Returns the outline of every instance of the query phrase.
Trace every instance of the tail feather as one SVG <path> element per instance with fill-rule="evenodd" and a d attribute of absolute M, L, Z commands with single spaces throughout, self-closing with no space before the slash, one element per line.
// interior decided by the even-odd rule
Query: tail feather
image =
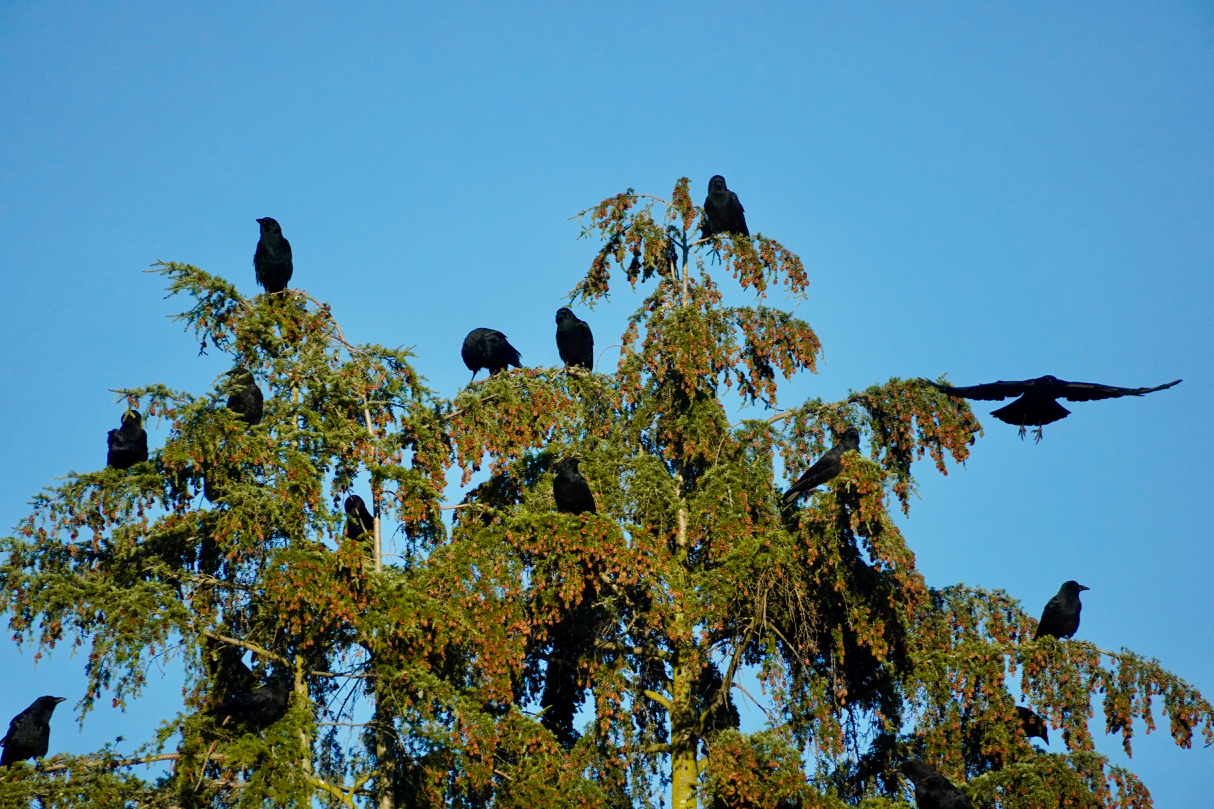
<path fill-rule="evenodd" d="M 1070 411 L 1052 399 L 1040 400 L 1034 400 L 1027 396 L 1023 396 L 1008 405 L 991 412 L 991 415 L 1006 423 L 1018 426 L 1042 426 L 1059 420 L 1069 415 Z"/>

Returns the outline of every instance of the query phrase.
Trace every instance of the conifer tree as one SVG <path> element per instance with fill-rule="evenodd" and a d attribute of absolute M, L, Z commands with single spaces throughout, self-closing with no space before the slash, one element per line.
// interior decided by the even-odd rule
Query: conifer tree
<path fill-rule="evenodd" d="M 20 764 L 0 782 L 2 805 L 86 806 L 609 807 L 657 805 L 668 793 L 673 807 L 905 806 L 911 795 L 896 766 L 912 756 L 929 761 L 983 807 L 1151 806 L 1143 784 L 1096 753 L 1088 725 L 1100 693 L 1106 725 L 1129 748 L 1136 717 L 1153 728 L 1152 698 L 1159 698 L 1177 744 L 1214 739 L 1214 712 L 1199 693 L 1152 661 L 1078 640 L 1032 639 L 1034 621 L 1004 592 L 926 585 L 889 508 L 909 509 L 914 461 L 964 461 L 981 428 L 967 404 L 914 381 L 888 380 L 835 402 L 813 400 L 781 410 L 776 379 L 815 369 L 821 346 L 809 324 L 760 302 L 771 289 L 803 296 L 810 280 L 798 257 L 762 235 L 699 237 L 701 216 L 682 178 L 667 201 L 626 191 L 582 213 L 583 235 L 601 244 L 571 299 L 592 304 L 607 298 L 613 271 L 648 294 L 629 322 L 615 370 L 522 368 L 470 385 L 449 401 L 426 388 L 403 351 L 348 343 L 327 307 L 294 290 L 247 299 L 222 280 L 183 264 L 159 265 L 171 291 L 195 302 L 181 317 L 207 347 L 224 352 L 265 389 L 264 418 L 252 425 L 227 408 L 224 382 L 201 396 L 155 386 L 121 391 L 127 403 L 170 427 L 164 447 L 130 469 L 73 474 L 35 499 L 33 513 L 4 544 L 2 602 L 16 636 L 49 647 L 64 641 L 89 645 L 84 711 L 108 688 L 122 705 L 143 691 L 148 661 L 173 653 L 186 657 L 186 711 L 149 730 L 145 746 L 132 755 L 57 756 L 39 770 Z M 290 684 L 286 715 L 259 732 L 207 712 L 238 689 L 270 681 Z M 850 427 L 862 432 L 863 451 L 845 454 L 839 477 L 790 507 L 782 504 L 777 467 L 792 480 Z M 560 513 L 553 497 L 554 470 L 565 458 L 579 458 L 597 507 L 581 514 Z M 363 473 L 370 475 L 375 534 L 362 543 L 344 535 L 342 501 Z M 1041 752 L 1019 730 L 1013 688 L 1062 735 L 1067 754 Z M 740 732 L 738 699 L 756 703 L 770 721 L 761 733 Z M 755 306 L 729 306 L 714 275 L 757 297 Z M 171 775 L 148 782 L 131 765 L 153 759 L 172 762 Z M 453 465 L 471 490 L 451 506 L 446 474 Z M 402 553 L 385 555 L 383 525 L 399 525 Z M 361 735 L 350 733 L 352 704 L 366 709 Z M 764 693 L 751 693 L 739 679 L 744 669 L 759 677 Z M 730 420 L 738 403 L 753 417 Z"/>

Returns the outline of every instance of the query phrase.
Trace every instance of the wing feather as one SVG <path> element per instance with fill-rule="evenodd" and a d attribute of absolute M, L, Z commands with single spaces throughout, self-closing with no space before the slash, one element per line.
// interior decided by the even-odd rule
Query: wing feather
<path fill-rule="evenodd" d="M 951 396 L 977 400 L 993 401 L 1021 395 L 1029 388 L 1028 381 L 999 381 L 991 383 L 962 387 L 957 387 L 938 383 L 922 378 L 921 381 Z"/>
<path fill-rule="evenodd" d="M 1069 401 L 1089 401 L 1130 396 L 1138 396 L 1166 389 L 1179 384 L 1182 380 L 1178 380 L 1154 387 L 1128 388 L 1092 383 L 1059 381 L 1059 385 L 1063 392 L 1059 394 Z"/>

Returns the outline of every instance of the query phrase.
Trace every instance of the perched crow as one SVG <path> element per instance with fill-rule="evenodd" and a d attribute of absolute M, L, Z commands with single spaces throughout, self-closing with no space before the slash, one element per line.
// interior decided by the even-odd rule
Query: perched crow
<path fill-rule="evenodd" d="M 838 442 L 804 473 L 784 494 L 783 501 L 785 505 L 791 505 L 801 496 L 837 476 L 842 469 L 841 458 L 845 452 L 859 450 L 859 432 L 852 427 L 843 432 Z"/>
<path fill-rule="evenodd" d="M 260 227 L 260 236 L 254 255 L 254 264 L 257 282 L 269 293 L 276 293 L 285 290 L 293 274 L 293 265 L 291 248 L 287 239 L 283 237 L 281 228 L 278 222 L 272 218 L 266 217 L 256 220 Z"/>
<path fill-rule="evenodd" d="M 556 475 L 553 486 L 554 495 L 558 511 L 569 514 L 596 513 L 596 508 L 593 496 L 587 482 L 578 468 L 581 459 L 574 457 L 562 459 L 556 466 Z"/>
<path fill-rule="evenodd" d="M 5 747 L 0 759 L 0 767 L 7 767 L 20 760 L 44 758 L 48 752 L 50 731 L 49 722 L 55 708 L 64 698 L 43 695 L 27 708 L 12 719 L 7 733 L 0 742 Z"/>
<path fill-rule="evenodd" d="M 353 540 L 373 539 L 374 533 L 374 525 L 373 518 L 361 497 L 357 495 L 350 495 L 345 499 L 344 507 L 347 517 L 345 531 L 346 537 Z"/>
<path fill-rule="evenodd" d="M 1022 438 L 1028 426 L 1037 426 L 1037 440 L 1041 439 L 1041 427 L 1066 417 L 1070 412 L 1055 400 L 1062 397 L 1070 401 L 1089 401 L 1130 396 L 1138 396 L 1172 387 L 1180 383 L 1179 379 L 1160 386 L 1145 388 L 1124 388 L 1094 383 L 1070 382 L 1048 375 L 1039 378 L 1021 381 L 1004 381 L 965 387 L 955 387 L 921 379 L 925 383 L 951 396 L 985 401 L 998 400 L 1019 396 L 1017 400 L 991 413 L 1000 420 L 1019 427 Z"/>
<path fill-rule="evenodd" d="M 559 354 L 566 367 L 581 367 L 590 372 L 593 368 L 593 337 L 589 324 L 579 319 L 569 308 L 563 307 L 556 312 L 557 333 L 556 338 Z"/>
<path fill-rule="evenodd" d="M 286 712 L 290 689 L 284 678 L 276 677 L 247 691 L 236 691 L 220 705 L 208 711 L 208 715 L 230 718 L 245 725 L 250 731 L 259 733 L 279 720 Z"/>
<path fill-rule="evenodd" d="M 973 805 L 966 794 L 956 787 L 933 767 L 918 759 L 914 759 L 903 763 L 898 769 L 914 783 L 916 804 L 919 809 L 973 809 Z"/>
<path fill-rule="evenodd" d="M 1047 744 L 1049 743 L 1048 736 L 1048 727 L 1042 717 L 1026 707 L 1020 706 L 1016 706 L 1017 715 L 1021 725 L 1027 738 L 1040 738 Z"/>
<path fill-rule="evenodd" d="M 744 210 L 736 194 L 727 188 L 725 179 L 720 175 L 714 175 L 709 182 L 709 192 L 704 204 L 705 221 L 702 226 L 702 237 L 706 238 L 718 233 L 735 234 L 749 236 L 744 214 Z"/>
<path fill-rule="evenodd" d="M 127 469 L 148 459 L 147 433 L 142 427 L 142 415 L 136 410 L 130 410 L 122 415 L 121 428 L 108 431 L 108 444 L 107 465 L 119 469 Z"/>
<path fill-rule="evenodd" d="M 1045 607 L 1033 640 L 1046 636 L 1051 636 L 1059 639 L 1072 637 L 1078 629 L 1080 621 L 1081 604 L 1078 593 L 1090 589 L 1071 580 L 1063 584 L 1057 594 L 1050 599 Z"/>
<path fill-rule="evenodd" d="M 251 426 L 259 423 L 263 415 L 263 393 L 256 383 L 254 377 L 248 370 L 236 369 L 229 373 L 229 380 L 225 388 L 231 393 L 226 404 L 228 408 L 239 415 L 241 419 Z"/>
<path fill-rule="evenodd" d="M 473 373 L 473 381 L 479 369 L 486 368 L 492 375 L 504 370 L 510 366 L 521 367 L 519 353 L 508 341 L 505 335 L 493 329 L 477 328 L 470 332 L 464 340 L 461 352 L 464 363 Z"/>

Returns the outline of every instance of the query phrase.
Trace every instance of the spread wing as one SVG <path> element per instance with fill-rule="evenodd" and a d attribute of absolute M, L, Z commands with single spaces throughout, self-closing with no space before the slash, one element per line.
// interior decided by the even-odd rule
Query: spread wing
<path fill-rule="evenodd" d="M 1062 391 L 1061 395 L 1070 401 L 1088 401 L 1122 397 L 1127 396 L 1139 396 L 1173 387 L 1183 381 L 1179 379 L 1172 382 L 1154 387 L 1128 388 L 1092 383 L 1059 381 L 1059 385 Z"/>
<path fill-rule="evenodd" d="M 921 381 L 951 396 L 977 400 L 1000 400 L 1021 395 L 1029 389 L 1028 381 L 1002 381 L 965 387 L 956 387 L 937 383 L 922 378 Z"/>

